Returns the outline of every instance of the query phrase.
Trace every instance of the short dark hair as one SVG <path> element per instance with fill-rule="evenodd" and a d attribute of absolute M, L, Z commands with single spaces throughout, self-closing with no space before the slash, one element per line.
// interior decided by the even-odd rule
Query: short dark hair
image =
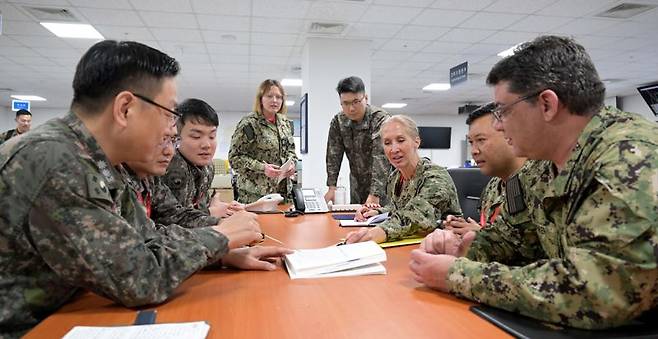
<path fill-rule="evenodd" d="M 355 76 L 351 76 L 340 80 L 338 84 L 336 89 L 339 95 L 347 92 L 352 93 L 365 93 L 365 86 L 361 78 Z"/>
<path fill-rule="evenodd" d="M 199 99 L 191 98 L 185 100 L 176 107 L 176 111 L 183 115 L 179 121 L 179 127 L 181 128 L 188 122 L 200 123 L 211 126 L 218 126 L 219 122 L 218 115 L 212 107 L 204 101 Z"/>
<path fill-rule="evenodd" d="M 31 112 L 27 110 L 23 109 L 21 109 L 16 112 L 16 117 L 17 117 L 21 115 L 27 115 L 32 116 Z"/>
<path fill-rule="evenodd" d="M 597 113 L 604 105 L 605 88 L 591 59 L 584 47 L 571 38 L 555 36 L 540 36 L 529 42 L 522 44 L 515 50 L 514 54 L 499 61 L 492 69 L 487 78 L 487 84 L 495 85 L 502 81 L 508 81 L 510 92 L 523 95 L 543 90 L 550 89 L 556 93 L 561 102 L 565 104 L 569 111 L 578 115 L 587 115 Z M 530 97 L 529 101 L 537 99 Z"/>
<path fill-rule="evenodd" d="M 493 102 L 492 102 L 482 105 L 468 115 L 466 122 L 466 124 L 470 126 L 474 121 L 480 118 L 489 114 L 492 114 L 497 105 Z"/>
<path fill-rule="evenodd" d="M 173 77 L 177 75 L 180 69 L 178 62 L 164 53 L 138 42 L 106 40 L 95 44 L 83 55 L 76 68 L 73 83 L 74 96 L 72 102 L 72 107 L 80 107 L 89 113 L 96 113 L 100 111 L 120 92 L 126 90 L 134 91 L 140 94 L 150 96 L 155 95 L 160 88 L 162 79 L 166 77 Z"/>

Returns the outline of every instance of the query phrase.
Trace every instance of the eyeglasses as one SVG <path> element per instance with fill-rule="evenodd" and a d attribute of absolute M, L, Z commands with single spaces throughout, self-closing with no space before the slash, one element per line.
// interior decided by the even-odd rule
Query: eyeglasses
<path fill-rule="evenodd" d="M 543 89 L 536 92 L 522 97 L 511 103 L 506 105 L 502 105 L 498 104 L 494 109 L 492 113 L 494 117 L 498 122 L 502 122 L 505 116 L 509 113 L 509 109 L 513 106 L 518 103 L 529 99 L 539 95 L 547 89 Z"/>
<path fill-rule="evenodd" d="M 162 141 L 159 145 L 161 148 L 165 148 L 169 146 L 170 145 L 172 145 L 175 149 L 179 147 L 180 143 L 181 140 L 179 136 L 165 136 Z"/>
<path fill-rule="evenodd" d="M 276 95 L 268 95 L 270 94 L 264 96 L 264 97 L 270 100 L 275 100 L 282 101 L 286 98 L 284 96 Z"/>
<path fill-rule="evenodd" d="M 341 106 L 346 108 L 357 105 L 358 104 L 362 102 L 365 98 L 365 96 L 364 96 L 359 99 L 355 99 L 351 101 L 343 101 L 341 102 Z"/>
<path fill-rule="evenodd" d="M 167 115 L 171 122 L 171 126 L 172 126 L 176 125 L 177 121 L 182 117 L 182 114 L 157 103 L 151 99 L 145 96 L 135 93 L 130 92 L 134 95 L 134 96 L 148 103 L 165 110 L 166 111 L 170 113 L 172 113 Z"/>

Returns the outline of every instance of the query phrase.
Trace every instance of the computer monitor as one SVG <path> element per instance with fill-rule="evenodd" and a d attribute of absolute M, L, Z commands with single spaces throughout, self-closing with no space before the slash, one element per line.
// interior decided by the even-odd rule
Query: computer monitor
<path fill-rule="evenodd" d="M 451 145 L 451 127 L 418 127 L 421 141 L 420 148 L 423 149 L 450 149 Z"/>
<path fill-rule="evenodd" d="M 658 116 L 658 82 L 653 84 L 644 86 L 636 88 L 644 99 L 654 114 L 654 115 Z"/>

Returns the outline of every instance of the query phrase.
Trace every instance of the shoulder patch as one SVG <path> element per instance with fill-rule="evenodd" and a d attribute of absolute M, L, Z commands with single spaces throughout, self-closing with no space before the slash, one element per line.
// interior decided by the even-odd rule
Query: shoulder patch
<path fill-rule="evenodd" d="M 255 135 L 255 133 L 253 127 L 249 124 L 248 124 L 243 127 L 243 131 L 244 133 L 247 137 L 249 141 L 252 141 L 254 139 Z"/>
<path fill-rule="evenodd" d="M 108 201 L 111 203 L 113 202 L 107 184 L 102 176 L 103 175 L 87 174 L 86 177 L 88 196 L 93 199 L 104 200 Z"/>

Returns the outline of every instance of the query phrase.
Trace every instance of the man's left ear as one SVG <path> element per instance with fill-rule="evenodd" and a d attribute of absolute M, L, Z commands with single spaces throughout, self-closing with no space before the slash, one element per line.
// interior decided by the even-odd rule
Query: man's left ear
<path fill-rule="evenodd" d="M 558 112 L 559 103 L 559 99 L 556 93 L 552 89 L 547 89 L 540 94 L 538 98 L 538 102 L 537 104 L 541 106 L 543 116 L 545 121 L 552 121 L 557 116 Z"/>

